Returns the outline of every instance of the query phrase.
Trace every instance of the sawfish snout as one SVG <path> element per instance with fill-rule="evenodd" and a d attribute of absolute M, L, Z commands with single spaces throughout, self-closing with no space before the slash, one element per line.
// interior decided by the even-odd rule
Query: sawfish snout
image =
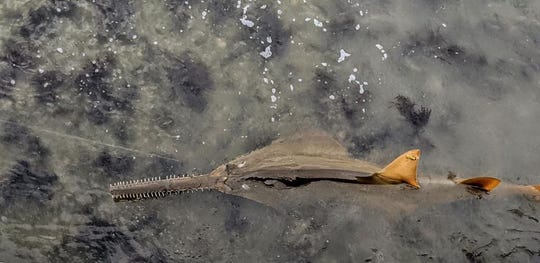
<path fill-rule="evenodd" d="M 218 184 L 219 177 L 215 177 L 208 175 L 197 175 L 183 176 L 169 176 L 163 179 L 158 177 L 122 182 L 118 182 L 111 185 L 110 184 L 109 191 L 114 201 L 118 201 L 143 199 L 159 197 L 186 192 L 200 191 L 205 190 L 215 189 Z"/>

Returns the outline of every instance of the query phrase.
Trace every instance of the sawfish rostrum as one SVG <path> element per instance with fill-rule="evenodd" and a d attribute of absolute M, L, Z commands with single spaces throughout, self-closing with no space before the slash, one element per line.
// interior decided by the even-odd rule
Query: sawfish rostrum
<path fill-rule="evenodd" d="M 417 189 L 421 187 L 417 179 L 417 167 L 420 157 L 420 150 L 416 149 L 405 152 L 385 167 L 381 167 L 372 163 L 352 158 L 345 147 L 332 137 L 320 132 L 309 132 L 275 140 L 270 145 L 237 158 L 225 164 L 221 165 L 208 174 L 191 176 L 177 176 L 162 178 L 157 177 L 146 179 L 121 182 L 110 185 L 110 192 L 114 201 L 133 200 L 166 196 L 172 194 L 209 189 L 240 196 L 264 203 L 270 203 L 276 192 L 299 187 L 318 182 L 329 181 L 352 185 L 367 184 L 374 185 L 405 184 Z M 426 185 L 448 185 L 461 184 L 480 192 L 489 192 L 499 185 L 500 180 L 492 177 L 478 177 L 463 179 L 453 177 L 448 179 L 431 179 L 426 181 Z M 540 192 L 539 186 L 518 186 L 506 184 L 504 188 L 508 190 L 504 192 L 523 192 L 538 196 Z M 328 187 L 335 186 L 331 183 Z"/>

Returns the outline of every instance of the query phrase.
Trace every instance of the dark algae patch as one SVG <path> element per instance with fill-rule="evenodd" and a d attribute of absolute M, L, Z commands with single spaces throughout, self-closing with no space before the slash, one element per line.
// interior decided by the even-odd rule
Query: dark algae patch
<path fill-rule="evenodd" d="M 106 151 L 102 151 L 94 161 L 94 165 L 98 170 L 101 173 L 108 178 L 116 180 L 125 178 L 131 175 L 134 170 L 135 162 L 131 156 L 118 154 L 112 154 Z"/>
<path fill-rule="evenodd" d="M 32 83 L 34 87 L 35 93 L 35 97 L 38 103 L 44 104 L 49 103 L 54 103 L 58 101 L 59 94 L 58 90 L 66 80 L 67 78 L 65 75 L 58 71 L 47 71 L 42 74 L 36 75 L 32 78 Z"/>
<path fill-rule="evenodd" d="M 132 36 L 136 34 L 135 27 L 135 24 L 131 21 L 135 14 L 134 1 L 128 0 L 93 0 L 88 2 L 92 4 L 98 10 L 101 17 L 99 24 L 99 38 L 102 42 L 106 42 L 111 37 L 119 40 L 126 44 L 132 42 Z"/>
<path fill-rule="evenodd" d="M 18 206 L 22 209 L 27 203 L 39 204 L 43 204 L 50 200 L 54 194 L 54 189 L 59 177 L 55 174 L 31 165 L 28 161 L 20 160 L 4 175 L 7 179 L 0 184 L 2 200 L 0 200 L 0 207 Z"/>
<path fill-rule="evenodd" d="M 61 244 L 53 248 L 47 257 L 53 262 L 65 262 L 69 261 L 86 262 L 167 262 L 163 253 L 152 244 L 143 243 L 129 233 L 123 230 L 119 227 L 104 220 L 96 218 L 92 218 L 90 222 L 78 227 L 77 234 L 64 236 Z"/>
<path fill-rule="evenodd" d="M 25 126 L 19 124 L 13 120 L 8 120 L 2 125 L 4 126 L 0 136 L 0 140 L 4 145 L 9 147 L 10 151 L 15 155 L 17 154 L 28 157 L 34 162 L 41 165 L 45 165 L 50 153 L 50 151 L 37 136 L 33 135 L 31 131 Z"/>
<path fill-rule="evenodd" d="M 207 66 L 192 54 L 188 53 L 184 53 L 177 58 L 173 58 L 171 65 L 167 69 L 167 76 L 170 82 L 172 93 L 174 98 L 182 101 L 184 105 L 196 112 L 200 113 L 206 109 L 208 102 L 208 93 L 214 89 L 214 84 Z"/>
<path fill-rule="evenodd" d="M 114 57 L 108 55 L 103 58 L 96 59 L 88 63 L 82 71 L 75 79 L 75 84 L 78 89 L 79 94 L 79 98 L 83 104 L 87 118 L 90 122 L 96 125 L 102 125 L 110 122 L 115 112 L 130 113 L 132 108 L 131 99 L 131 95 L 125 98 L 118 96 L 115 92 L 115 87 L 111 81 L 111 72 L 115 65 L 116 61 Z"/>
<path fill-rule="evenodd" d="M 398 95 L 394 100 L 393 104 L 402 116 L 418 131 L 425 127 L 428 124 L 431 113 L 431 109 L 426 107 L 422 106 L 417 107 L 415 103 L 409 98 L 402 95 Z"/>
<path fill-rule="evenodd" d="M 0 54 L 0 60 L 8 62 L 12 67 L 17 69 L 26 70 L 35 67 L 35 62 L 33 58 L 35 55 L 35 51 L 33 46 L 29 42 L 23 41 L 18 41 L 11 39 L 4 42 L 4 49 L 3 54 Z"/>
<path fill-rule="evenodd" d="M 16 83 L 16 78 L 15 71 L 11 65 L 9 65 L 9 63 L 5 61 L 0 61 L 0 100 L 2 99 L 6 99 L 13 100 L 12 93 L 15 87 Z"/>

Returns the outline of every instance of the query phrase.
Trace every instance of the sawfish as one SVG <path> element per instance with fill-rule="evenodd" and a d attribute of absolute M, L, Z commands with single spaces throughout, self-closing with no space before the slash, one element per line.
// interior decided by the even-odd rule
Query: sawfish
<path fill-rule="evenodd" d="M 238 157 L 231 161 L 219 166 L 208 174 L 187 176 L 168 176 L 164 178 L 156 177 L 136 180 L 117 182 L 108 186 L 113 201 L 125 201 L 164 197 L 169 195 L 195 191 L 214 190 L 227 194 L 239 196 L 272 206 L 278 206 L 295 198 L 337 198 L 350 201 L 363 199 L 362 195 L 370 196 L 376 203 L 378 197 L 381 202 L 393 197 L 401 199 L 405 196 L 411 196 L 411 204 L 418 203 L 418 197 L 424 202 L 441 202 L 463 198 L 481 197 L 488 193 L 497 196 L 504 196 L 520 194 L 531 196 L 536 200 L 540 200 L 540 185 L 518 185 L 502 182 L 497 178 L 485 176 L 466 178 L 459 178 L 453 175 L 446 177 L 428 176 L 422 180 L 417 179 L 417 169 L 421 153 L 419 149 L 410 150 L 400 155 L 387 165 L 383 167 L 373 163 L 353 158 L 345 147 L 338 141 L 324 132 L 310 131 L 275 140 L 270 145 Z M 419 197 L 423 192 L 430 193 L 429 197 Z M 395 186 L 400 184 L 408 186 L 396 190 Z M 417 190 L 414 194 L 407 190 Z M 409 194 L 396 194 L 396 191 Z M 375 197 L 382 192 L 384 196 Z"/>

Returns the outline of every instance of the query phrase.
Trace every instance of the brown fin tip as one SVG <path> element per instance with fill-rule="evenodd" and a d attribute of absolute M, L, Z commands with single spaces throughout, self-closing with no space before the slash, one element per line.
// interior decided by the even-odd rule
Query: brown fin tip
<path fill-rule="evenodd" d="M 489 192 L 496 188 L 499 184 L 501 181 L 500 179 L 492 177 L 475 177 L 471 178 L 465 179 L 457 183 L 470 186 L 484 191 Z"/>

